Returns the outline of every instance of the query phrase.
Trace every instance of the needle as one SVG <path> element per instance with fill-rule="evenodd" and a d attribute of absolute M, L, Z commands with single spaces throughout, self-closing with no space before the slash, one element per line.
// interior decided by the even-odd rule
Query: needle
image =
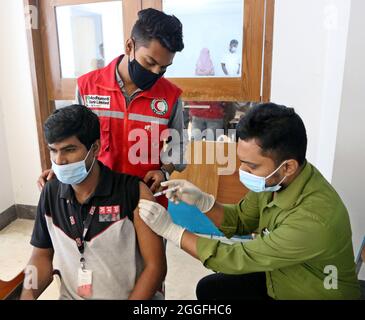
<path fill-rule="evenodd" d="M 158 197 L 162 195 L 167 194 L 169 192 L 173 192 L 178 190 L 180 188 L 178 187 L 172 187 L 174 188 L 167 189 L 160 192 L 154 194 L 154 197 Z"/>

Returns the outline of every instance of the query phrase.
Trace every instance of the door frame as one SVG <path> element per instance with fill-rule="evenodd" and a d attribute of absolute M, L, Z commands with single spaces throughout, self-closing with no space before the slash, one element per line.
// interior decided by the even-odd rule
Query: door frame
<path fill-rule="evenodd" d="M 38 28 L 27 28 L 27 37 L 35 110 L 42 171 L 49 168 L 51 164 L 48 147 L 44 139 L 43 123 L 55 109 L 54 100 L 73 100 L 75 87 L 76 79 L 60 79 L 60 69 L 57 77 L 51 74 L 49 61 L 59 64 L 59 59 L 57 38 L 50 43 L 45 38 L 49 32 L 45 26 L 51 24 L 51 30 L 56 30 L 54 12 L 48 15 L 44 12 L 50 13 L 50 9 L 57 5 L 81 4 L 95 2 L 103 2 L 107 0 L 23 0 L 25 8 L 30 6 L 38 8 L 38 18 L 40 22 Z M 271 89 L 272 58 L 275 0 L 246 0 L 245 12 L 252 9 L 249 4 L 253 1 L 262 3 L 254 12 L 262 12 L 262 18 L 259 18 L 259 29 L 262 35 L 255 41 L 262 41 L 261 52 L 252 52 L 248 55 L 243 55 L 244 67 L 250 60 L 246 58 L 258 54 L 255 58 L 255 65 L 259 71 L 251 82 L 256 84 L 261 89 L 254 92 L 247 91 L 244 95 L 254 101 L 270 101 Z M 221 100 L 232 101 L 236 99 L 236 92 L 242 92 L 242 80 L 248 83 L 243 73 L 243 79 L 233 79 L 217 78 L 204 79 L 184 78 L 170 79 L 185 89 L 186 94 L 182 97 L 191 100 L 195 98 L 201 100 L 215 98 L 206 92 L 200 92 L 198 96 L 193 93 L 198 84 L 202 86 L 208 86 L 211 93 L 223 83 L 218 81 L 224 81 L 224 88 L 228 90 L 228 94 L 224 95 Z M 142 9 L 153 7 L 162 10 L 162 0 L 123 0 L 123 8 L 124 30 L 125 40 L 129 35 L 132 27 L 137 18 L 137 12 Z M 246 35 L 255 32 L 252 21 L 246 17 L 244 29 Z M 54 49 L 55 54 L 49 55 L 49 44 Z M 248 88 L 253 87 L 250 83 Z"/>

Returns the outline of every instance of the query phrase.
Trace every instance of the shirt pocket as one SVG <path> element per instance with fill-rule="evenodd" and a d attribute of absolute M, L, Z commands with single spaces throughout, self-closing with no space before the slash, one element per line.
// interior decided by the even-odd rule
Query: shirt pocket
<path fill-rule="evenodd" d="M 111 120 L 109 117 L 103 117 L 99 118 L 100 122 L 100 126 L 101 142 L 101 150 L 104 152 L 109 151 L 111 142 L 110 143 L 111 135 L 111 122 L 110 124 Z"/>

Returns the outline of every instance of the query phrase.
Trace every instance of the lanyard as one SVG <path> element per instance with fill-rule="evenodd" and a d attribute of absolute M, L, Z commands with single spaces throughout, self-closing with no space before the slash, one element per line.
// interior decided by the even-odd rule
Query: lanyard
<path fill-rule="evenodd" d="M 80 236 L 80 233 L 77 227 L 75 217 L 71 212 L 69 209 L 69 216 L 71 227 L 72 234 L 73 238 L 75 241 L 78 249 L 81 255 L 81 257 L 80 261 L 82 269 L 85 269 L 85 260 L 84 256 L 85 244 L 85 238 L 91 224 L 96 208 L 97 207 L 93 206 L 90 209 L 86 219 L 84 223 L 83 224 L 84 228 L 82 233 Z"/>

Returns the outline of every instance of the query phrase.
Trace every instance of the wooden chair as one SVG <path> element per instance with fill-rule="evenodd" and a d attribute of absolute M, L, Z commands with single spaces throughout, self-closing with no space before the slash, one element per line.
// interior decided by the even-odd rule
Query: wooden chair
<path fill-rule="evenodd" d="M 17 275 L 13 280 L 7 282 L 5 281 L 0 280 L 0 300 L 17 300 L 21 297 L 20 296 L 22 290 L 24 278 L 24 273 L 23 271 Z"/>

